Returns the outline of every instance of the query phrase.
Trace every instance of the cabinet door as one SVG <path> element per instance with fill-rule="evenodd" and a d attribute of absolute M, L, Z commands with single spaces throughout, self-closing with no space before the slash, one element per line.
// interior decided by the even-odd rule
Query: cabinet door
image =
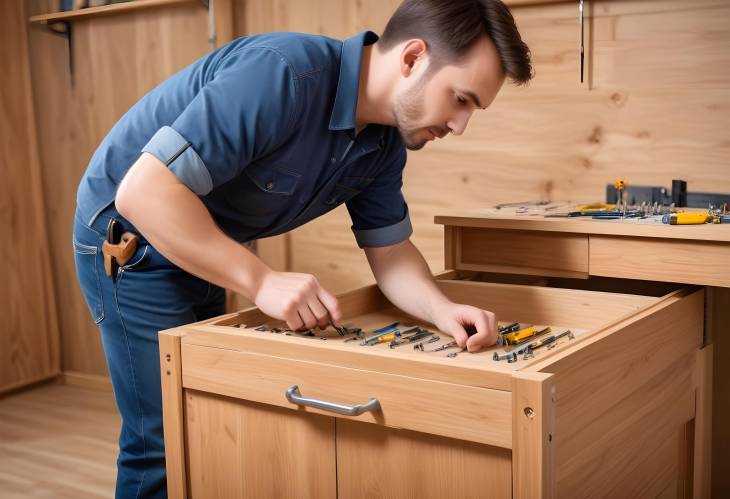
<path fill-rule="evenodd" d="M 186 389 L 185 424 L 187 454 L 188 496 L 197 499 L 249 498 L 253 499 L 268 498 L 324 499 L 336 497 L 335 423 L 332 417 L 302 412 Z"/>
<path fill-rule="evenodd" d="M 375 499 L 396 498 L 441 499 L 449 497 L 458 498 L 512 498 L 512 477 L 511 450 L 498 447 L 407 430 L 390 428 L 343 419 L 337 419 L 337 470 L 338 498 L 343 499 L 371 498 Z"/>

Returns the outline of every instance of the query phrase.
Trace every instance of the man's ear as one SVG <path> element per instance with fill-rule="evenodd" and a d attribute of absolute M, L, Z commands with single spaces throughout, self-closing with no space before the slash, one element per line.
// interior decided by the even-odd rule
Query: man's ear
<path fill-rule="evenodd" d="M 428 47 L 425 41 L 421 39 L 411 39 L 406 42 L 401 52 L 400 63 L 400 71 L 402 76 L 407 77 L 411 75 L 416 67 L 420 64 L 424 64 L 428 53 Z"/>

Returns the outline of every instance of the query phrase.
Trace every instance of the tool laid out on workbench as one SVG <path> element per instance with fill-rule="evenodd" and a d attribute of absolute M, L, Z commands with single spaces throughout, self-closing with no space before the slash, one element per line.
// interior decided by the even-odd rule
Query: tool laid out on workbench
<path fill-rule="evenodd" d="M 287 327 L 272 327 L 266 324 L 263 324 L 253 328 L 256 331 L 266 332 L 306 338 L 315 338 L 323 340 L 327 340 L 327 338 L 316 334 L 313 330 L 302 330 L 298 331 L 292 330 Z M 354 335 L 352 339 L 358 339 L 362 337 L 363 333 L 361 328 L 349 328 L 345 326 L 340 326 L 332 324 L 332 328 L 342 337 L 352 334 Z M 242 325 L 237 325 L 235 327 L 239 327 Z"/>
<path fill-rule="evenodd" d="M 569 329 L 561 333 L 544 338 L 538 340 L 525 345 L 521 348 L 508 351 L 503 354 L 495 351 L 493 354 L 493 361 L 501 361 L 506 360 L 509 364 L 517 361 L 519 355 L 523 355 L 523 360 L 526 360 L 534 356 L 534 351 L 546 346 L 550 349 L 555 347 L 559 340 L 567 336 L 569 341 L 575 338 L 574 334 Z M 550 327 L 544 329 L 550 330 Z M 523 341 L 521 344 L 527 343 Z"/>
<path fill-rule="evenodd" d="M 424 346 L 427 344 L 433 343 L 440 340 L 440 336 L 434 335 L 432 337 L 426 340 L 420 342 L 413 346 L 414 351 L 415 350 L 422 351 L 423 353 L 424 349 Z"/>
<path fill-rule="evenodd" d="M 665 214 L 662 219 L 663 224 L 676 225 L 695 225 L 709 223 L 715 224 L 730 223 L 730 215 L 728 212 L 728 204 L 724 202 L 722 209 L 709 205 L 707 212 L 684 212 Z"/>
<path fill-rule="evenodd" d="M 534 356 L 534 351 L 538 349 L 546 346 L 550 349 L 555 347 L 558 340 L 566 336 L 570 340 L 574 339 L 574 334 L 570 330 L 566 330 L 565 332 L 545 338 L 536 342 L 527 345 L 523 348 L 517 351 L 518 354 L 522 354 L 524 355 L 523 359 L 526 360 Z"/>
<path fill-rule="evenodd" d="M 518 323 L 517 328 L 512 330 L 508 330 L 502 331 L 501 329 L 497 339 L 497 346 L 508 345 L 515 345 L 528 340 L 538 335 L 546 333 L 550 331 L 549 327 L 541 329 L 535 326 L 531 326 L 520 328 Z"/>
<path fill-rule="evenodd" d="M 393 340 L 397 336 L 401 335 L 400 331 L 398 331 L 397 326 L 399 325 L 398 321 L 379 329 L 375 330 L 373 335 L 364 339 L 360 344 L 362 346 L 370 345 L 371 346 L 380 343 Z"/>
<path fill-rule="evenodd" d="M 539 328 L 535 326 L 531 326 L 512 333 L 501 335 L 502 343 L 504 345 L 514 347 L 525 343 L 539 336 L 549 333 L 552 329 L 549 327 Z"/>
<path fill-rule="evenodd" d="M 401 339 L 395 339 L 390 342 L 390 348 L 394 348 L 402 345 L 415 342 L 429 337 L 433 335 L 433 333 L 427 330 L 415 326 L 415 333 L 405 336 L 407 332 L 403 332 Z"/>

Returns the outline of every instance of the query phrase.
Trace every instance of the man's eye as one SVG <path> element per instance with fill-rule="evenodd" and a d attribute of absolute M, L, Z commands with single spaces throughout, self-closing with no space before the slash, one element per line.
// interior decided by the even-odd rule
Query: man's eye
<path fill-rule="evenodd" d="M 466 99 L 460 96 L 457 96 L 457 101 L 462 105 L 466 105 L 467 103 Z"/>

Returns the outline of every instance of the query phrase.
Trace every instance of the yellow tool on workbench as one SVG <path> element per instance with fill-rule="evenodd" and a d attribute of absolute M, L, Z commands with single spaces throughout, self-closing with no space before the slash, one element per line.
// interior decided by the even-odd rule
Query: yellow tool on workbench
<path fill-rule="evenodd" d="M 504 344 L 511 345 L 515 345 L 535 336 L 540 335 L 546 333 L 550 331 L 550 326 L 539 330 L 534 326 L 529 326 L 531 327 L 524 328 L 514 332 L 508 333 L 502 335 L 502 340 Z"/>
<path fill-rule="evenodd" d="M 394 332 L 390 333 L 377 337 L 375 340 L 372 344 L 376 344 L 388 342 L 393 341 L 396 337 L 396 333 Z"/>
<path fill-rule="evenodd" d="M 678 213 L 665 214 L 662 219 L 662 223 L 673 225 L 688 225 L 703 224 L 707 223 L 709 215 L 708 212 L 682 212 Z"/>
<path fill-rule="evenodd" d="M 613 204 L 597 203 L 591 204 L 576 205 L 575 211 L 585 212 L 604 211 L 611 211 L 615 209 L 617 205 Z"/>

